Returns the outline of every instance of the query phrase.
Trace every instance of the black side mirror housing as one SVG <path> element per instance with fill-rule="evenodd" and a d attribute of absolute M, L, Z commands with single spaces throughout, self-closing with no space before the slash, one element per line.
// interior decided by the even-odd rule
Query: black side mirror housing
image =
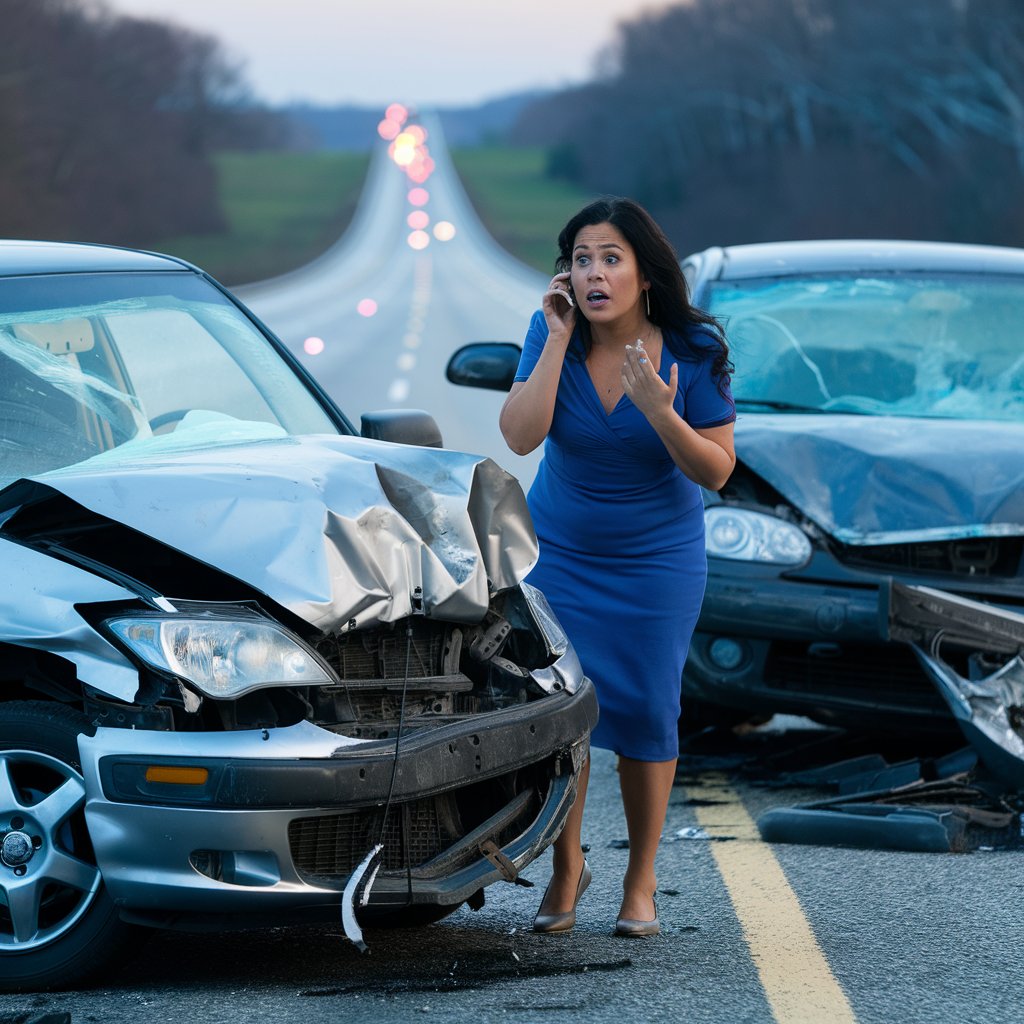
<path fill-rule="evenodd" d="M 362 415 L 360 433 L 366 438 L 396 443 L 439 448 L 443 447 L 442 435 L 436 422 L 431 415 L 424 411 L 412 409 L 395 409 L 370 412 Z"/>
<path fill-rule="evenodd" d="M 461 347 L 451 356 L 446 369 L 446 377 L 452 384 L 507 392 L 512 386 L 521 355 L 521 346 L 507 342 L 475 342 Z"/>

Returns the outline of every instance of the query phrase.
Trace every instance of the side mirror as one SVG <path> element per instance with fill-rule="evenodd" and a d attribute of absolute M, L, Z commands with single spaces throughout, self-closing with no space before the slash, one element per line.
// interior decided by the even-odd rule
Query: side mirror
<path fill-rule="evenodd" d="M 504 391 L 510 390 L 519 364 L 521 349 L 518 344 L 503 342 L 475 342 L 459 348 L 450 359 L 446 369 L 446 380 L 458 385 Z"/>
<path fill-rule="evenodd" d="M 394 410 L 379 410 L 362 415 L 360 434 L 366 438 L 396 443 L 439 448 L 443 447 L 442 435 L 436 421 L 427 413 L 421 410 L 409 409 L 396 409 Z"/>

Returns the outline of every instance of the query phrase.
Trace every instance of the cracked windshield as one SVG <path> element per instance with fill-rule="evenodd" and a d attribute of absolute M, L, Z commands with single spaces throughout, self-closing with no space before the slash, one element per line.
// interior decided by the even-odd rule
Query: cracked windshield
<path fill-rule="evenodd" d="M 167 275 L 81 275 L 72 283 L 42 279 L 30 285 L 0 281 L 0 416 L 4 420 L 2 483 L 94 459 L 104 462 L 213 445 L 307 433 L 336 433 L 336 428 L 280 357 L 244 316 L 212 287 L 188 275 L 170 284 Z M 27 291 L 35 301 L 26 307 Z"/>
<path fill-rule="evenodd" d="M 860 414 L 968 419 L 1021 420 L 1024 416 L 1024 360 L 1020 342 L 1020 325 L 1024 302 L 1024 283 L 1011 279 L 907 274 L 898 276 L 819 276 L 783 279 L 769 278 L 719 282 L 712 286 L 710 308 L 727 326 L 737 370 L 732 383 L 738 403 L 786 412 L 830 411 Z"/>

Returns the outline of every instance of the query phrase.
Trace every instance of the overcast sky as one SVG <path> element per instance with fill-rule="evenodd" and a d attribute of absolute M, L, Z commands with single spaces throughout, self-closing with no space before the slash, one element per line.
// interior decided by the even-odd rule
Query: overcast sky
<path fill-rule="evenodd" d="M 530 88 L 559 86 L 588 79 L 597 53 L 613 39 L 615 23 L 637 11 L 665 5 L 651 0 L 350 0 L 106 0 L 113 12 L 158 18 L 217 35 L 231 54 L 245 61 L 248 80 L 261 99 L 275 104 L 293 100 L 385 106 L 394 100 L 421 105 L 470 104 Z"/>

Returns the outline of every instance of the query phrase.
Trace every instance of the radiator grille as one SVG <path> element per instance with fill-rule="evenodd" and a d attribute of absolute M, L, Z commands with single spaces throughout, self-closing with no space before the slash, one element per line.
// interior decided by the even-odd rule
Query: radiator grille
<path fill-rule="evenodd" d="M 390 625 L 350 632 L 321 639 L 316 646 L 317 651 L 343 680 L 362 679 L 403 679 L 406 667 L 406 625 L 411 622 L 413 632 L 409 660 L 409 676 L 424 677 L 439 675 L 443 673 L 447 631 L 450 626 L 419 616 Z"/>
<path fill-rule="evenodd" d="M 294 820 L 289 824 L 289 842 L 293 859 L 298 870 L 306 874 L 329 877 L 349 875 L 378 841 L 383 841 L 383 868 L 388 871 L 403 868 L 406 862 L 405 849 L 407 843 L 410 865 L 417 866 L 437 856 L 458 837 L 453 831 L 442 827 L 442 815 L 437 804 L 440 798 L 405 803 L 392 808 L 381 840 L 382 809 L 373 809 Z"/>
<path fill-rule="evenodd" d="M 841 545 L 837 547 L 837 558 L 849 566 L 880 569 L 887 572 L 898 571 L 943 575 L 969 579 L 996 578 L 1013 578 L 1019 573 L 1024 552 L 1024 537 L 993 537 L 989 538 L 968 538 L 939 542 L 867 546 Z"/>
<path fill-rule="evenodd" d="M 374 807 L 337 814 L 294 819 L 289 825 L 289 846 L 294 863 L 299 873 L 337 882 L 344 881 L 378 841 L 383 842 L 383 871 L 416 870 L 472 833 L 477 840 L 452 859 L 449 868 L 461 867 L 479 858 L 478 845 L 489 838 L 502 847 L 524 831 L 540 811 L 545 793 L 558 769 L 559 757 L 550 757 L 544 763 L 467 785 L 434 797 L 393 805 L 381 838 L 382 808 Z M 491 820 L 491 828 L 483 828 Z"/>
<path fill-rule="evenodd" d="M 822 694 L 881 697 L 889 703 L 910 703 L 924 707 L 944 708 L 942 700 L 909 647 L 902 645 L 832 645 L 773 642 L 765 666 L 765 683 L 773 689 Z"/>

